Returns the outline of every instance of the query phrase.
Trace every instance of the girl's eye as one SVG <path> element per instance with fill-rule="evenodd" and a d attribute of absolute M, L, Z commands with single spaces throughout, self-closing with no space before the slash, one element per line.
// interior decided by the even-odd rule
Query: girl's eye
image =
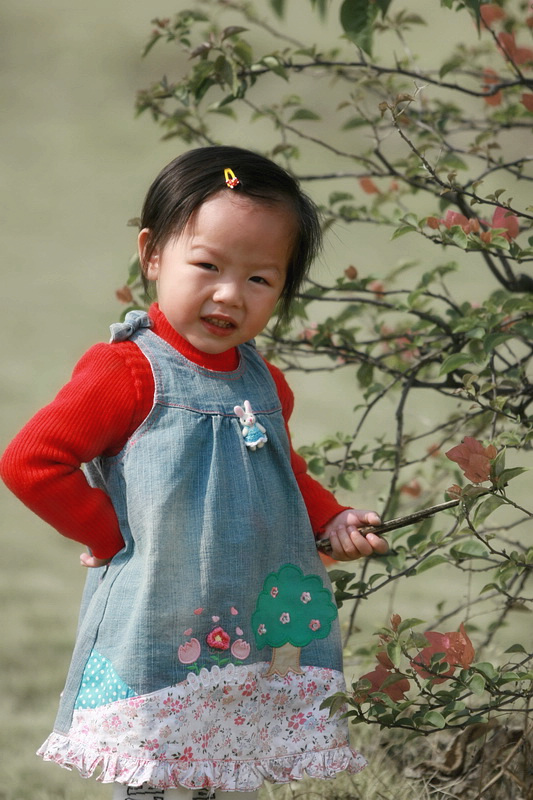
<path fill-rule="evenodd" d="M 200 263 L 199 266 L 203 269 L 205 269 L 211 271 L 216 271 L 217 267 L 215 265 L 208 263 Z"/>
<path fill-rule="evenodd" d="M 260 276 L 254 276 L 249 279 L 253 282 L 265 285 L 269 285 L 268 281 L 264 278 Z"/>

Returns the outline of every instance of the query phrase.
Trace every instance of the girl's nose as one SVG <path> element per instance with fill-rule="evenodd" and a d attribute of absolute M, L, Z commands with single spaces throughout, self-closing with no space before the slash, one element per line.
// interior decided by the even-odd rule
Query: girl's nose
<path fill-rule="evenodd" d="M 242 305 L 242 295 L 241 288 L 238 281 L 230 280 L 222 281 L 217 284 L 213 293 L 213 300 L 216 302 L 223 303 L 227 305 L 238 306 Z"/>

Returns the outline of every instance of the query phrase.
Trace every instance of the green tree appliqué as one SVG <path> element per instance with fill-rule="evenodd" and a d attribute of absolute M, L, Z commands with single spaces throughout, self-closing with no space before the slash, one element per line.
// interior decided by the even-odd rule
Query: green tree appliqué
<path fill-rule="evenodd" d="M 258 649 L 268 645 L 273 648 L 272 658 L 267 676 L 275 674 L 284 676 L 289 672 L 302 674 L 300 663 L 300 650 L 314 640 L 328 637 L 331 629 L 331 624 L 338 614 L 337 608 L 332 599 L 331 592 L 323 586 L 322 579 L 317 575 L 304 575 L 300 568 L 291 564 L 284 564 L 277 573 L 270 573 L 265 580 L 252 617 L 252 625 Z"/>

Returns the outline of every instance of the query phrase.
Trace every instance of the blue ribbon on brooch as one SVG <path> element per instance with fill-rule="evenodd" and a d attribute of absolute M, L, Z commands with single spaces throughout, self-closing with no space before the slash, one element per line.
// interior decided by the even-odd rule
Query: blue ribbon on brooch
<path fill-rule="evenodd" d="M 109 342 L 119 342 L 128 340 L 135 332 L 143 328 L 152 328 L 152 321 L 146 311 L 138 310 L 134 310 L 127 313 L 123 322 L 119 323 L 113 323 L 110 327 L 111 337 Z"/>

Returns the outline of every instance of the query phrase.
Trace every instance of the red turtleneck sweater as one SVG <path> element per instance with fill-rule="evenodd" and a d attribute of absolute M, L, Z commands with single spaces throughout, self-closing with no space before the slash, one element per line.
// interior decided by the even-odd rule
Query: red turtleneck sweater
<path fill-rule="evenodd" d="M 90 487 L 80 466 L 98 456 L 115 456 L 150 412 L 153 402 L 154 384 L 150 364 L 133 341 L 110 344 L 100 343 L 88 350 L 75 367 L 71 380 L 60 391 L 55 399 L 32 418 L 8 447 L 0 463 L 0 473 L 7 486 L 32 510 L 62 534 L 89 547 L 95 556 L 103 559 L 110 558 L 122 548 L 123 542 L 114 508 L 107 494 L 99 489 Z M 321 532 L 328 521 L 346 508 L 337 503 L 333 495 L 308 475 L 305 461 L 291 448 L 291 464 L 304 499 L 314 532 Z M 194 348 L 174 330 L 155 303 L 149 310 L 154 332 L 190 360 L 208 369 L 231 372 L 238 366 L 238 353 L 235 348 L 219 355 L 206 354 Z M 286 425 L 293 410 L 293 395 L 280 369 L 266 362 L 277 388 Z"/>

